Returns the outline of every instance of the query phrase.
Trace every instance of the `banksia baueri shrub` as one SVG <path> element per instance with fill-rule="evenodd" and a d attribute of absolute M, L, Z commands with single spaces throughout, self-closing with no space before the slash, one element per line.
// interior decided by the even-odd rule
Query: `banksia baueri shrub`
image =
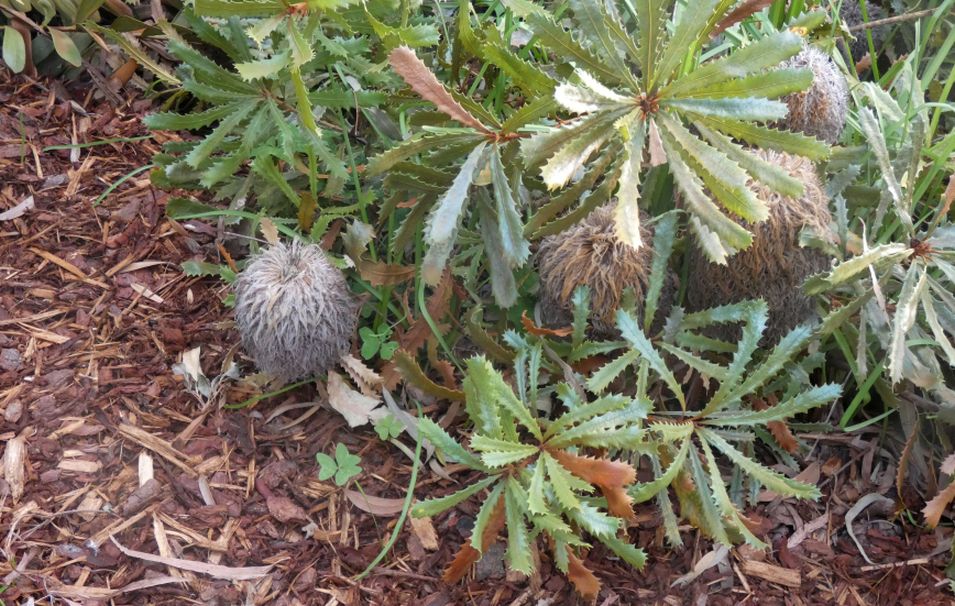
<path fill-rule="evenodd" d="M 319 245 L 296 242 L 289 244 L 278 243 L 256 257 L 240 274 L 235 284 L 235 319 L 245 349 L 254 359 L 260 370 L 287 381 L 307 378 L 321 373 L 332 367 L 348 349 L 356 328 L 358 307 L 348 288 L 344 274 L 330 263 Z"/>
<path fill-rule="evenodd" d="M 616 335 L 615 312 L 619 307 L 626 288 L 631 288 L 635 296 L 638 316 L 643 313 L 643 301 L 648 288 L 653 252 L 652 246 L 653 232 L 647 225 L 646 216 L 641 215 L 641 237 L 644 244 L 637 249 L 622 241 L 616 236 L 613 206 L 607 205 L 592 211 L 586 218 L 564 231 L 543 239 L 536 254 L 540 280 L 541 315 L 544 324 L 550 326 L 569 326 L 572 320 L 572 295 L 578 286 L 589 286 L 591 310 L 590 317 L 591 327 L 595 336 L 612 337 Z M 664 284 L 658 317 L 667 313 L 674 289 L 672 276 Z"/>
<path fill-rule="evenodd" d="M 812 136 L 832 144 L 837 141 L 845 125 L 848 101 L 848 88 L 845 78 L 828 55 L 813 47 L 807 46 L 803 51 L 782 64 L 782 68 L 808 68 L 813 74 L 813 83 L 808 89 L 789 95 L 784 99 L 788 107 L 788 114 L 785 120 L 785 126 L 790 130 Z"/>
<path fill-rule="evenodd" d="M 865 23 L 858 0 L 843 0 L 840 10 L 840 17 L 849 28 Z M 853 61 L 859 61 L 869 52 L 866 30 L 853 31 L 854 39 L 848 41 L 848 47 Z M 887 30 L 885 26 L 870 28 L 875 50 L 879 52 L 885 41 Z M 885 17 L 885 11 L 879 6 L 871 2 L 866 2 L 866 9 L 868 22 L 878 21 Z"/>
<path fill-rule="evenodd" d="M 757 155 L 768 162 L 784 169 L 804 186 L 804 194 L 797 198 L 782 195 L 758 183 L 753 184 L 758 197 L 767 203 L 770 209 L 768 219 L 756 225 L 746 226 L 754 232 L 753 245 L 728 259 L 728 265 L 711 264 L 695 247 L 691 249 L 686 295 L 688 309 L 696 311 L 749 299 L 762 298 L 768 304 L 770 315 L 764 339 L 772 344 L 794 327 L 812 317 L 814 310 L 812 300 L 802 292 L 801 285 L 810 275 L 827 270 L 830 265 L 829 257 L 818 249 L 799 246 L 800 232 L 808 227 L 824 238 L 829 238 L 831 217 L 825 191 L 811 162 L 802 157 L 771 151 L 758 151 Z M 716 336 L 732 338 L 728 333 Z"/>

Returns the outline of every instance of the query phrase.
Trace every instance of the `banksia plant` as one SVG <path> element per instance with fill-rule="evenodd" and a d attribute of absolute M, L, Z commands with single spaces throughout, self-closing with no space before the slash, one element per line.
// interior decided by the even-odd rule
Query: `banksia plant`
<path fill-rule="evenodd" d="M 704 48 L 719 23 L 736 3 L 731 0 L 706 0 L 675 16 L 673 2 L 634 2 L 631 19 L 602 2 L 573 0 L 568 4 L 573 14 L 570 32 L 564 28 L 565 21 L 528 2 L 506 2 L 563 64 L 556 71 L 567 76 L 553 91 L 554 102 L 575 117 L 520 140 L 525 167 L 539 168 L 541 179 L 549 190 L 565 189 L 537 213 L 549 212 L 550 205 L 571 206 L 564 194 L 581 201 L 576 210 L 594 208 L 616 196 L 615 225 L 619 239 L 636 248 L 641 247 L 640 210 L 644 176 L 651 167 L 666 163 L 677 190 L 683 194 L 692 232 L 709 259 L 722 263 L 751 244 L 753 234 L 733 219 L 740 216 L 752 225 L 766 219 L 769 210 L 750 185 L 755 179 L 777 189 L 781 173 L 752 154 L 742 143 L 822 159 L 830 152 L 824 143 L 801 134 L 774 129 L 769 125 L 786 118 L 787 105 L 777 99 L 810 86 L 813 77 L 811 71 L 778 66 L 804 48 L 803 38 L 791 31 L 776 32 L 730 53 L 700 62 L 688 61 L 688 49 Z"/>
<path fill-rule="evenodd" d="M 418 429 L 445 457 L 479 473 L 476 481 L 451 495 L 425 500 L 412 508 L 412 516 L 433 516 L 475 496 L 482 500 L 469 541 L 464 543 L 443 575 L 447 583 L 459 581 L 504 531 L 506 535 L 506 562 L 511 569 L 530 576 L 536 568 L 532 552 L 536 537 L 542 536 L 553 557 L 554 565 L 570 579 L 578 593 L 593 600 L 601 587 L 598 579 L 584 564 L 579 552 L 589 547 L 587 536 L 609 548 L 615 555 L 636 568 L 644 567 L 645 552 L 629 543 L 625 533 L 626 521 L 635 518 L 627 491 L 636 480 L 636 471 L 628 462 L 603 456 L 588 456 L 611 449 L 630 450 L 644 447 L 643 422 L 651 405 L 649 399 L 609 394 L 589 402 L 564 382 L 555 387 L 565 411 L 552 420 L 539 418 L 528 404 L 537 400 L 538 369 L 516 366 L 519 376 L 517 394 L 484 357 L 469 359 L 463 386 L 466 398 L 465 409 L 474 426 L 467 449 L 433 421 L 422 417 Z"/>
<path fill-rule="evenodd" d="M 692 251 L 687 289 L 687 302 L 690 309 L 699 310 L 744 300 L 762 298 L 768 303 L 770 315 L 766 337 L 774 341 L 794 326 L 810 318 L 814 312 L 812 301 L 800 288 L 809 276 L 828 269 L 830 259 L 819 249 L 800 247 L 800 232 L 807 226 L 821 235 L 828 234 L 831 217 L 827 197 L 811 162 L 805 158 L 777 152 L 759 151 L 759 157 L 786 170 L 790 176 L 802 184 L 804 194 L 796 196 L 779 194 L 759 184 L 754 184 L 761 198 L 769 204 L 769 219 L 752 227 L 756 236 L 751 247 L 732 258 L 727 266 L 710 263 L 697 251 Z"/>
<path fill-rule="evenodd" d="M 543 239 L 536 255 L 541 285 L 540 297 L 543 323 L 552 326 L 567 326 L 572 320 L 572 295 L 579 286 L 588 286 L 590 294 L 590 321 L 594 335 L 612 336 L 616 333 L 615 312 L 620 306 L 625 289 L 632 289 L 635 299 L 637 313 L 642 316 L 644 299 L 649 287 L 653 250 L 649 245 L 636 248 L 622 242 L 615 232 L 613 208 L 608 205 L 595 210 L 583 220 L 564 231 Z M 668 272 L 663 288 L 661 309 L 666 313 L 673 294 L 673 276 Z M 642 240 L 648 242 L 653 233 L 641 216 L 640 227 Z"/>
<path fill-rule="evenodd" d="M 784 122 L 789 130 L 810 135 L 831 144 L 835 143 L 839 138 L 845 125 L 848 101 L 848 88 L 845 79 L 829 56 L 815 47 L 807 46 L 803 51 L 783 64 L 784 69 L 807 69 L 813 73 L 812 85 L 808 89 L 788 95 L 785 99 L 788 107 L 788 114 Z"/>
<path fill-rule="evenodd" d="M 358 307 L 349 290 L 344 275 L 328 261 L 323 250 L 317 245 L 295 241 L 288 245 L 279 242 L 255 258 L 238 277 L 235 284 L 235 319 L 245 349 L 254 359 L 260 370 L 283 380 L 292 381 L 320 374 L 336 364 L 340 357 L 349 350 L 351 340 L 356 328 Z"/>

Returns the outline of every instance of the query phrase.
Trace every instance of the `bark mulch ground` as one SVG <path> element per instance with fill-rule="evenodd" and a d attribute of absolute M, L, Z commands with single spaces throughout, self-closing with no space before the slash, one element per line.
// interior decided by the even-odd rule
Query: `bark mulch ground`
<path fill-rule="evenodd" d="M 392 532 L 410 477 L 410 458 L 368 430 L 350 430 L 339 415 L 325 408 L 313 387 L 299 388 L 238 411 L 224 408 L 255 393 L 254 385 L 225 376 L 233 363 L 250 368 L 237 347 L 221 281 L 184 276 L 178 264 L 189 259 L 221 261 L 215 226 L 167 220 L 163 209 L 170 195 L 151 189 L 145 167 L 159 144 L 139 124 L 149 104 L 133 97 L 121 108 L 41 82 L 10 78 L 0 86 L 0 439 L 4 445 L 0 497 L 0 604 L 206 604 L 545 605 L 577 603 L 569 586 L 544 557 L 539 574 L 530 580 L 505 576 L 499 548 L 491 549 L 467 583 L 446 587 L 439 575 L 467 534 L 475 508 L 469 504 L 415 528 L 407 523 L 390 555 L 367 577 L 357 580 Z M 656 510 L 641 506 L 630 538 L 650 552 L 646 570 L 637 573 L 597 548 L 587 558 L 604 585 L 597 604 L 951 604 L 944 570 L 951 533 L 924 533 L 894 507 L 894 466 L 875 434 L 819 437 L 803 477 L 818 480 L 826 497 L 816 504 L 768 499 L 752 515 L 775 548 L 769 553 L 717 549 L 687 526 L 682 550 L 664 547 Z M 338 441 L 363 458 L 358 484 L 371 500 L 317 479 L 316 451 L 329 452 Z M 424 466 L 415 493 L 419 498 L 451 492 L 455 486 Z M 863 498 L 874 501 L 853 521 L 858 545 L 845 530 L 846 513 Z M 101 146 L 63 147 L 105 141 Z"/>

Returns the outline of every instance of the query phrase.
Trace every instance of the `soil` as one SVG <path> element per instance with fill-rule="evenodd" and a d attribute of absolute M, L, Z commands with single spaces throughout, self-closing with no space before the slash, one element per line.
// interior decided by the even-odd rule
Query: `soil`
<path fill-rule="evenodd" d="M 439 577 L 468 532 L 476 507 L 467 503 L 416 528 L 406 521 L 390 554 L 364 578 L 357 578 L 390 538 L 411 477 L 410 458 L 366 428 L 350 429 L 341 416 L 324 405 L 322 391 L 308 385 L 236 410 L 225 408 L 259 391 L 248 379 L 229 379 L 230 367 L 253 372 L 238 347 L 221 280 L 184 276 L 179 264 L 191 259 L 227 264 L 216 224 L 171 221 L 163 210 L 171 195 L 151 188 L 145 167 L 162 139 L 148 137 L 139 120 L 151 105 L 131 92 L 120 106 L 63 90 L 53 83 L 6 77 L 0 87 L 0 275 L 0 439 L 4 445 L 0 500 L 0 604 L 134 604 L 405 605 L 549 605 L 578 603 L 573 591 L 542 553 L 540 573 L 529 579 L 504 575 L 500 548 L 491 549 L 466 582 L 448 586 Z M 648 551 L 647 568 L 637 572 L 597 548 L 585 560 L 604 585 L 596 604 L 859 604 L 955 604 L 944 570 L 952 542 L 951 529 L 928 532 L 918 526 L 919 512 L 898 506 L 893 460 L 879 448 L 879 434 L 812 436 L 802 478 L 820 483 L 825 497 L 816 503 L 769 498 L 749 514 L 773 550 L 720 549 L 687 525 L 682 549 L 664 546 L 659 515 L 652 505 L 640 506 L 629 537 Z M 316 452 L 330 453 L 339 441 L 361 456 L 362 471 L 347 491 L 317 477 Z M 464 477 L 449 483 L 425 464 L 417 477 L 416 498 L 448 494 Z M 855 542 L 845 528 L 846 513 L 869 494 L 882 495 L 854 519 Z M 111 143 L 75 148 L 61 146 L 106 141 Z"/>

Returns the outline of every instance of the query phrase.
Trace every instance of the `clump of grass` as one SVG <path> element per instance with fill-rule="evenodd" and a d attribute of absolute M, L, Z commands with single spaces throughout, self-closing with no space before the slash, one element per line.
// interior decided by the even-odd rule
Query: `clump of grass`
<path fill-rule="evenodd" d="M 727 265 L 712 264 L 695 249 L 691 249 L 687 290 L 687 306 L 694 311 L 750 299 L 762 298 L 768 303 L 770 314 L 765 338 L 772 343 L 814 314 L 813 301 L 801 291 L 801 285 L 808 276 L 827 270 L 830 264 L 829 256 L 817 249 L 800 246 L 800 232 L 807 227 L 822 235 L 828 234 L 831 219 L 827 196 L 811 161 L 801 157 L 773 151 L 758 151 L 758 155 L 764 160 L 783 169 L 804 185 L 804 193 L 798 198 L 782 195 L 758 183 L 753 184 L 760 199 L 766 201 L 770 209 L 768 219 L 751 227 L 754 232 L 753 245 L 730 258 Z"/>
<path fill-rule="evenodd" d="M 808 68 L 813 74 L 813 83 L 809 88 L 803 91 L 791 94 L 785 98 L 788 108 L 788 114 L 785 120 L 785 126 L 791 131 L 804 133 L 832 144 L 838 140 L 845 125 L 848 102 L 848 88 L 845 78 L 828 55 L 814 47 L 807 46 L 804 50 L 783 64 L 784 68 Z"/>
<path fill-rule="evenodd" d="M 296 242 L 289 244 L 277 243 L 255 258 L 238 277 L 235 284 L 235 318 L 243 345 L 261 371 L 287 381 L 294 381 L 320 374 L 332 367 L 349 348 L 356 329 L 358 307 L 348 288 L 345 275 L 330 263 L 319 245 Z"/>

